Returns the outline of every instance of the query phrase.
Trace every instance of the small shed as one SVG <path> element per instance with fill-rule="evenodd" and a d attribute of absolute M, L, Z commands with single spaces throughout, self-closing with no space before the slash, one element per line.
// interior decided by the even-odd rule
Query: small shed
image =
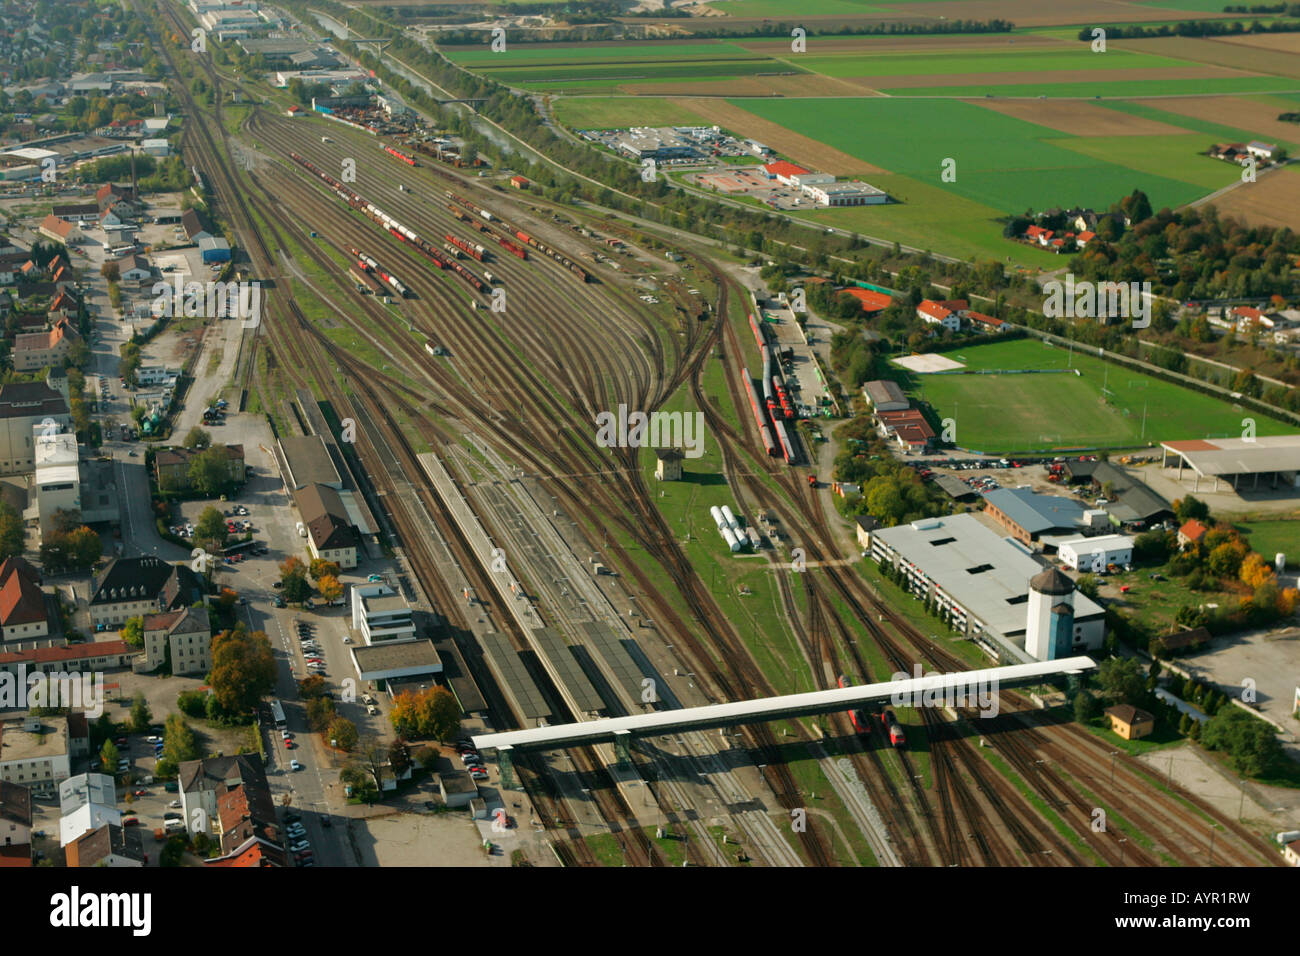
<path fill-rule="evenodd" d="M 436 775 L 440 794 L 448 808 L 458 808 L 467 807 L 478 795 L 478 788 L 468 773 L 463 771 L 451 771 Z"/>
<path fill-rule="evenodd" d="M 669 481 L 677 481 L 682 479 L 682 463 L 684 456 L 680 449 L 656 449 L 657 462 L 655 475 L 658 480 Z"/>
<path fill-rule="evenodd" d="M 1105 713 L 1110 719 L 1112 731 L 1127 740 L 1134 740 L 1151 734 L 1154 730 L 1154 717 L 1149 713 L 1131 705 L 1124 704 L 1106 708 Z"/>

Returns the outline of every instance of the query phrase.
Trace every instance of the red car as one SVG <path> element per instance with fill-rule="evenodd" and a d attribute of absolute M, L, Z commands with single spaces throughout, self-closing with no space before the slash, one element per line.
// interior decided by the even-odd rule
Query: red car
<path fill-rule="evenodd" d="M 140 797 L 143 796 L 147 796 L 149 793 L 149 791 L 144 789 L 138 789 L 134 791 L 134 796 Z"/>

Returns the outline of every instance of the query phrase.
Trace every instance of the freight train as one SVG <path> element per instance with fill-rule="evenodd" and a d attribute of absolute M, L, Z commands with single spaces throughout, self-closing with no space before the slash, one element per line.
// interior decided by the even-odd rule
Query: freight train
<path fill-rule="evenodd" d="M 373 275 L 377 277 L 405 298 L 410 295 L 406 287 L 394 276 L 384 270 L 375 259 L 349 246 L 349 252 L 357 258 L 357 266 L 369 280 L 366 284 L 374 291 L 381 293 L 385 290 L 374 282 Z"/>
<path fill-rule="evenodd" d="M 481 279 L 454 259 L 446 255 L 411 229 L 353 191 L 300 155 L 291 152 L 292 159 L 324 182 L 352 208 L 358 210 L 385 229 L 390 235 L 414 248 L 441 269 L 449 269 L 465 280 L 477 291 L 483 292 L 486 287 Z M 384 279 L 404 297 L 410 294 L 404 285 L 391 278 Z"/>
<path fill-rule="evenodd" d="M 433 148 L 423 143 L 414 143 L 410 147 L 417 152 L 434 158 L 441 162 L 458 168 L 477 167 L 484 165 L 484 161 L 476 156 L 473 161 L 465 162 L 458 152 L 450 150 L 444 151 L 436 143 Z"/>
<path fill-rule="evenodd" d="M 891 745 L 897 748 L 904 746 L 906 741 L 904 732 L 896 717 L 892 708 L 887 706 L 883 710 L 880 716 L 883 729 L 888 736 Z"/>
<path fill-rule="evenodd" d="M 751 410 L 755 418 L 766 453 L 770 456 L 776 455 L 778 451 L 758 400 L 752 381 L 746 367 L 743 371 L 745 385 L 751 406 Z"/>
<path fill-rule="evenodd" d="M 517 239 L 526 246 L 533 248 L 562 265 L 584 282 L 589 282 L 590 278 L 586 270 L 565 255 L 526 233 L 510 226 L 507 221 L 448 189 L 445 194 L 448 201 L 448 207 L 459 220 L 472 224 L 482 232 L 492 234 L 490 229 L 483 223 L 457 209 L 457 205 L 464 208 L 499 227 L 513 230 L 513 239 Z M 497 237 L 499 244 L 515 255 L 527 259 L 526 251 L 508 240 Z"/>
<path fill-rule="evenodd" d="M 483 261 L 486 249 L 481 245 L 470 243 L 460 239 L 449 233 L 444 236 L 448 242 L 458 248 L 466 254 L 478 261 Z"/>

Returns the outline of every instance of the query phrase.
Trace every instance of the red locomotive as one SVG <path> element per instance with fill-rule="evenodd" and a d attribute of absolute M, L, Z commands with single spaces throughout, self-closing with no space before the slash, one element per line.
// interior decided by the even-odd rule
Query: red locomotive
<path fill-rule="evenodd" d="M 881 714 L 882 725 L 889 738 L 891 745 L 895 747 L 902 747 L 906 741 L 905 734 L 894 713 L 892 707 L 885 707 Z"/>

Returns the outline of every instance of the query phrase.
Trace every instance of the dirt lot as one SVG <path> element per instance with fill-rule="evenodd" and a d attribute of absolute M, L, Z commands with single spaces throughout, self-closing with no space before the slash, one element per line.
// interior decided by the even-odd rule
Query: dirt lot
<path fill-rule="evenodd" d="M 1154 77 L 1151 69 L 1087 70 L 1044 70 L 1035 72 L 1013 71 L 961 74 L 919 75 L 863 78 L 860 82 L 887 89 L 903 89 L 948 86 L 974 87 L 979 86 L 1051 84 L 1086 84 L 1090 82 L 1111 82 L 1150 80 L 1154 78 L 1164 80 L 1209 79 L 1250 76 L 1255 74 L 1225 67 L 1206 65 L 1198 67 L 1173 68 L 1162 70 Z"/>
<path fill-rule="evenodd" d="M 997 100 L 974 99 L 967 101 L 1015 118 L 1080 136 L 1138 136 L 1187 134 L 1188 130 L 1081 101 Z M 1161 108 L 1171 109 L 1163 104 L 1188 102 L 1183 100 L 1160 100 Z"/>
<path fill-rule="evenodd" d="M 1259 49 L 1279 51 L 1292 54 L 1300 54 L 1300 34 L 1290 33 L 1282 34 L 1268 34 L 1250 35 L 1216 38 L 1215 42 L 1249 47 Z"/>
<path fill-rule="evenodd" d="M 1241 185 L 1213 202 L 1220 213 L 1237 218 L 1256 226 L 1288 227 L 1300 231 L 1300 173 L 1289 167 L 1259 175 L 1257 182 Z"/>
<path fill-rule="evenodd" d="M 712 122 L 758 140 L 814 170 L 845 177 L 878 175 L 885 171 L 861 160 L 723 101 L 704 98 L 682 99 L 682 104 Z"/>
<path fill-rule="evenodd" d="M 1278 140 L 1300 142 L 1300 123 L 1279 122 L 1276 117 L 1287 108 L 1276 103 L 1266 103 L 1243 97 L 1221 96 L 1223 97 L 1174 98 L 1138 100 L 1138 103 L 1159 109 L 1247 130 L 1273 142 Z M 1291 111 L 1300 113 L 1300 104 L 1292 103 Z"/>

